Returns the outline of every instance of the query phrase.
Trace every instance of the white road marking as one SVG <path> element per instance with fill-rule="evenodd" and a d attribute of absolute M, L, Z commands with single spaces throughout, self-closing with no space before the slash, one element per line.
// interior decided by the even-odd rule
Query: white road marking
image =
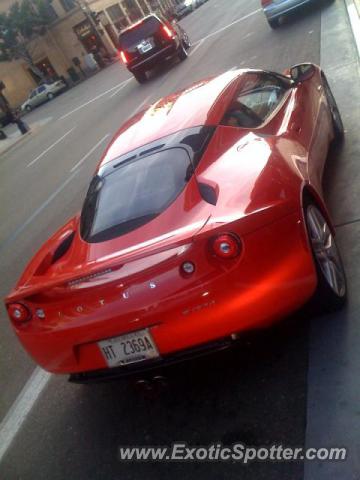
<path fill-rule="evenodd" d="M 148 103 L 152 95 L 151 93 L 149 96 L 145 98 L 143 102 L 131 113 L 128 118 L 130 118 L 137 114 L 146 103 Z"/>
<path fill-rule="evenodd" d="M 17 398 L 0 425 L 0 463 L 27 417 L 39 396 L 46 386 L 51 376 L 51 374 L 39 368 L 36 368 L 28 380 Z"/>
<path fill-rule="evenodd" d="M 358 52 L 359 57 L 360 55 L 360 20 L 358 12 L 356 7 L 354 3 L 352 1 L 351 3 L 347 0 L 347 8 L 352 30 L 357 48 Z"/>
<path fill-rule="evenodd" d="M 220 29 L 213 32 L 199 40 L 193 43 L 193 45 L 197 45 L 200 42 L 202 42 L 220 33 L 236 24 L 245 20 L 256 14 L 261 11 L 262 11 L 262 9 L 258 9 L 244 16 L 225 26 Z"/>
<path fill-rule="evenodd" d="M 122 84 L 115 92 L 111 94 L 109 98 L 111 98 L 117 95 L 129 82 L 133 80 L 133 77 L 129 79 Z"/>
<path fill-rule="evenodd" d="M 124 84 L 125 84 L 131 80 L 131 78 L 120 83 L 100 94 L 88 101 L 72 110 L 61 117 L 58 119 L 60 120 L 64 119 L 83 108 L 99 99 L 100 98 L 117 89 Z"/>
<path fill-rule="evenodd" d="M 78 163 L 74 165 L 70 171 L 71 173 L 77 169 L 95 150 L 111 135 L 108 133 L 100 140 L 97 143 L 86 155 L 84 155 Z"/>
<path fill-rule="evenodd" d="M 47 153 L 52 149 L 59 143 L 75 129 L 77 127 L 73 127 L 72 129 L 67 132 L 61 137 L 46 149 L 39 155 L 26 166 L 29 167 L 31 166 L 44 156 Z"/>
<path fill-rule="evenodd" d="M 7 247 L 12 244 L 17 237 L 23 232 L 28 225 L 32 223 L 35 218 L 43 211 L 68 184 L 75 176 L 80 170 L 77 170 L 65 180 L 55 192 L 53 192 L 51 196 L 31 215 L 19 228 L 12 233 L 8 239 L 3 242 L 0 247 L 0 251 L 4 250 Z"/>
<path fill-rule="evenodd" d="M 203 40 L 202 40 L 196 44 L 195 49 L 194 47 L 190 53 L 189 52 L 189 57 L 191 57 L 197 50 L 202 44 L 203 42 Z"/>

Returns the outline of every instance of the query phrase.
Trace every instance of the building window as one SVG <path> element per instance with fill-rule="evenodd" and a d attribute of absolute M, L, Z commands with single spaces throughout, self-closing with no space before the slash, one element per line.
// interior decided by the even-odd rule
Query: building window
<path fill-rule="evenodd" d="M 123 0 L 123 4 L 131 21 L 131 22 L 135 22 L 138 20 L 143 17 L 143 15 L 140 9 L 137 4 L 132 0 Z"/>
<path fill-rule="evenodd" d="M 112 22 L 119 31 L 129 25 L 125 15 L 123 11 L 120 7 L 119 4 L 115 4 L 105 9 L 110 18 Z"/>
<path fill-rule="evenodd" d="M 51 22 L 55 21 L 58 19 L 58 15 L 53 7 L 50 3 L 49 0 L 45 5 L 46 13 L 50 21 Z"/>
<path fill-rule="evenodd" d="M 64 10 L 67 12 L 75 8 L 75 1 L 73 0 L 60 0 L 60 2 Z"/>

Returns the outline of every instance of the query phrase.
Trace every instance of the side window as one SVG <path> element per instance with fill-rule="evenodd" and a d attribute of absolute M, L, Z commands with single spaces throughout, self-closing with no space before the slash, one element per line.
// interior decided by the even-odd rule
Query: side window
<path fill-rule="evenodd" d="M 263 72 L 245 73 L 240 80 L 239 88 L 234 97 L 232 102 L 221 123 L 224 125 L 246 128 L 256 128 L 263 124 L 266 120 L 281 102 L 289 86 L 277 76 Z"/>
<path fill-rule="evenodd" d="M 30 93 L 29 98 L 34 98 L 36 95 L 37 91 L 35 90 L 34 90 Z"/>
<path fill-rule="evenodd" d="M 38 86 L 37 92 L 39 93 L 43 93 L 46 89 L 47 88 L 43 85 L 39 87 Z"/>

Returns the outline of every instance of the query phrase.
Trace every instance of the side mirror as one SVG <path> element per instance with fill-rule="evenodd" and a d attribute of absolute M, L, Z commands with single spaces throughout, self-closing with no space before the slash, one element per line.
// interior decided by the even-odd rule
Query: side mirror
<path fill-rule="evenodd" d="M 298 83 L 303 82 L 312 78 L 315 73 L 316 70 L 314 65 L 310 63 L 305 63 L 303 64 L 299 64 L 292 67 L 291 67 L 290 71 L 290 75 L 292 79 L 295 83 Z"/>

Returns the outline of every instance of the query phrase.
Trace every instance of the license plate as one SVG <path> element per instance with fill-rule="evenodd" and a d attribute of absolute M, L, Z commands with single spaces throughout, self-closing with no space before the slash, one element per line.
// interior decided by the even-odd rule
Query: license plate
<path fill-rule="evenodd" d="M 152 44 L 148 41 L 149 42 L 144 42 L 138 46 L 138 50 L 142 53 L 146 53 L 148 51 L 152 49 Z"/>
<path fill-rule="evenodd" d="M 155 343 L 148 329 L 145 329 L 98 342 L 98 345 L 103 356 L 107 363 L 108 367 L 115 367 L 143 361 L 160 357 Z"/>

